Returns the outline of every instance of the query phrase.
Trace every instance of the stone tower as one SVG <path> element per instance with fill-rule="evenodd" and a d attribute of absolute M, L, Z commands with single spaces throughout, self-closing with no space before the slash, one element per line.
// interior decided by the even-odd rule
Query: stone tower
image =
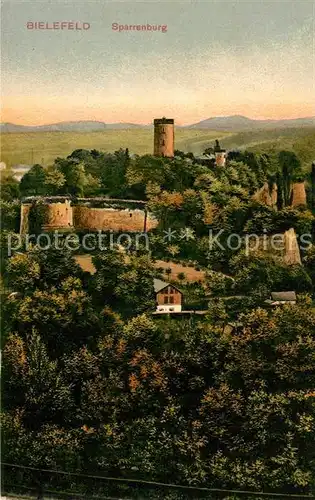
<path fill-rule="evenodd" d="M 220 167 L 224 167 L 226 163 L 226 150 L 221 148 L 221 147 L 218 140 L 216 140 L 215 143 L 214 151 L 215 157 L 215 162 L 216 166 Z"/>
<path fill-rule="evenodd" d="M 164 117 L 160 119 L 154 119 L 154 156 L 173 157 L 174 155 L 174 119 L 168 119 Z"/>

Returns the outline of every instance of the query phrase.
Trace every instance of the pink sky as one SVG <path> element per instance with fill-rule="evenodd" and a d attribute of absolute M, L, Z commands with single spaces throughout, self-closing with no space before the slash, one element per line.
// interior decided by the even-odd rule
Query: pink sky
<path fill-rule="evenodd" d="M 13 2 L 4 0 L 2 11 L 3 24 L 2 43 L 2 121 L 28 125 L 37 125 L 62 121 L 95 120 L 110 123 L 116 122 L 151 123 L 154 117 L 165 116 L 173 117 L 179 125 L 194 123 L 213 116 L 242 115 L 252 118 L 269 119 L 294 118 L 315 115 L 314 11 L 311 2 L 265 1 L 219 1 L 214 0 L 186 2 L 176 1 L 159 3 L 151 1 L 77 2 L 53 2 L 46 0 L 38 2 Z M 65 19 L 83 20 L 91 24 L 89 31 L 32 31 L 25 29 L 28 20 L 54 21 Z M 111 30 L 112 22 L 141 23 L 150 21 L 169 25 L 166 34 L 142 32 L 118 33 Z"/>

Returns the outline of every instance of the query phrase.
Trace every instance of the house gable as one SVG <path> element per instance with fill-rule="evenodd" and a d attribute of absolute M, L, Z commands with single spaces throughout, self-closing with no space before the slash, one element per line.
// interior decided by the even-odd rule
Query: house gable
<path fill-rule="evenodd" d="M 157 309 L 161 311 L 180 311 L 182 303 L 182 292 L 175 286 L 160 280 L 154 280 L 154 287 L 156 295 Z"/>

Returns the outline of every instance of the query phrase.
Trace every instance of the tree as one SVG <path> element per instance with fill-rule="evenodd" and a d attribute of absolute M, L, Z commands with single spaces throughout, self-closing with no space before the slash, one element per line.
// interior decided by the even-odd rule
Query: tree
<path fill-rule="evenodd" d="M 290 204 L 290 199 L 291 185 L 295 178 L 301 175 L 301 164 L 294 152 L 288 151 L 280 151 L 278 158 L 279 166 L 282 177 L 282 187 L 285 207 Z"/>
<path fill-rule="evenodd" d="M 237 293 L 246 293 L 255 291 L 262 287 L 265 291 L 266 297 L 273 291 L 277 291 L 294 290 L 298 292 L 308 292 L 312 291 L 312 283 L 310 277 L 301 265 L 287 265 L 272 255 L 264 255 L 258 252 L 246 256 L 242 253 L 234 257 L 230 262 L 232 271 L 235 275 L 235 289 Z"/>
<path fill-rule="evenodd" d="M 100 180 L 102 189 L 105 194 L 114 197 L 122 198 L 126 197 L 129 198 L 129 191 L 127 179 L 127 171 L 131 162 L 128 150 L 119 149 L 113 153 L 106 153 L 99 157 L 98 162 L 100 166 Z M 140 199 L 144 198 L 140 195 Z"/>
<path fill-rule="evenodd" d="M 5 404 L 7 408 L 14 407 L 18 404 L 23 410 L 23 421 L 25 426 L 31 429 L 39 429 L 46 422 L 62 422 L 64 418 L 71 410 L 71 395 L 69 386 L 66 386 L 57 365 L 57 361 L 50 361 L 47 352 L 46 348 L 39 335 L 34 330 L 27 340 L 27 344 L 17 335 L 11 335 L 6 344 L 4 354 L 5 365 L 4 366 L 6 387 L 5 392 L 6 397 Z M 16 397 L 11 397 L 14 391 Z"/>
<path fill-rule="evenodd" d="M 146 155 L 136 158 L 130 165 L 127 172 L 127 181 L 130 186 L 137 184 L 142 185 L 144 190 L 149 181 L 154 183 L 162 187 L 166 187 L 164 185 L 165 179 L 171 160 L 167 158 L 156 157 L 151 155 Z"/>
<path fill-rule="evenodd" d="M 233 294 L 234 284 L 234 280 L 233 278 L 222 273 L 210 270 L 206 272 L 205 281 L 205 288 L 208 294 L 214 296 L 227 296 Z"/>
<path fill-rule="evenodd" d="M 33 293 L 15 299 L 15 308 L 10 321 L 12 331 L 18 331 L 22 335 L 29 335 L 34 327 L 49 350 L 50 356 L 54 359 L 62 353 L 69 352 L 80 346 L 84 345 L 89 340 L 98 335 L 102 327 L 102 318 L 97 315 L 92 303 L 91 298 L 83 289 L 80 280 L 76 278 L 70 277 L 62 281 L 58 286 L 43 290 L 36 289 Z"/>
<path fill-rule="evenodd" d="M 8 231 L 19 232 L 20 214 L 21 206 L 19 201 L 6 201 L 3 199 L 1 199 L 0 204 L 0 209 L 1 229 Z"/>
<path fill-rule="evenodd" d="M 62 241 L 59 241 L 59 249 L 52 244 L 47 250 L 43 250 L 36 246 L 32 248 L 28 255 L 30 255 L 31 259 L 40 265 L 41 281 L 39 287 L 46 289 L 52 286 L 57 286 L 64 280 L 68 278 L 77 278 L 83 281 L 83 271 L 75 259 L 72 251 L 68 248 L 66 248 Z"/>
<path fill-rule="evenodd" d="M 303 260 L 303 262 L 305 265 L 308 272 L 311 277 L 313 282 L 313 286 L 315 287 L 315 245 L 313 244 L 308 248 L 305 256 Z"/>
<path fill-rule="evenodd" d="M 19 253 L 13 256 L 8 260 L 5 272 L 5 277 L 9 287 L 15 292 L 26 293 L 30 290 L 34 290 L 39 282 L 41 274 L 40 273 L 40 264 L 33 258 L 31 254 Z"/>
<path fill-rule="evenodd" d="M 20 195 L 20 185 L 18 181 L 12 176 L 14 175 L 4 175 L 2 171 L 1 174 L 1 198 L 5 203 L 5 201 L 10 202 L 16 199 L 19 199 Z"/>
<path fill-rule="evenodd" d="M 58 286 L 64 279 L 72 277 L 83 279 L 83 272 L 80 267 L 76 262 L 71 251 L 63 246 L 61 241 L 59 241 L 60 248 L 56 248 L 52 245 L 47 250 L 43 250 L 36 246 L 32 246 L 27 253 L 19 253 L 12 256 L 8 262 L 5 274 L 9 287 L 18 292 L 25 294 L 38 288 L 45 290 L 52 286 Z"/>
<path fill-rule="evenodd" d="M 186 277 L 185 273 L 181 272 L 177 274 L 177 276 L 178 280 L 182 282 L 185 281 Z"/>
<path fill-rule="evenodd" d="M 165 269 L 165 274 L 166 272 L 168 278 L 169 280 L 171 273 L 172 275 L 172 269 L 169 267 Z"/>
<path fill-rule="evenodd" d="M 53 167 L 49 168 L 46 173 L 45 185 L 47 186 L 47 194 L 52 195 L 56 195 L 60 193 L 66 181 L 65 177 L 62 172 L 60 172 L 54 165 Z"/>
<path fill-rule="evenodd" d="M 105 253 L 100 253 L 93 258 L 93 263 L 96 268 L 96 272 L 93 277 L 92 286 L 94 296 L 98 303 L 103 305 L 107 304 L 123 314 L 128 315 L 138 314 L 149 309 L 153 309 L 155 304 L 154 296 L 153 281 L 155 275 L 155 271 L 147 255 L 138 256 L 134 255 L 127 256 L 121 251 L 116 248 Z"/>
<path fill-rule="evenodd" d="M 20 185 L 20 191 L 23 196 L 35 196 L 48 194 L 46 192 L 45 180 L 46 182 L 46 173 L 44 168 L 40 165 L 36 164 L 26 173 L 24 175 L 21 180 Z"/>
<path fill-rule="evenodd" d="M 312 202 L 312 207 L 314 211 L 315 209 L 315 160 L 312 164 L 311 179 L 311 184 Z"/>
<path fill-rule="evenodd" d="M 94 187 L 98 185 L 97 179 L 94 179 L 94 177 L 87 173 L 84 163 L 76 158 L 69 157 L 68 159 L 58 158 L 55 161 L 55 166 L 57 170 L 62 174 L 65 180 L 62 190 L 64 194 L 69 194 L 77 196 L 82 197 L 87 189 L 88 185 L 92 183 Z"/>

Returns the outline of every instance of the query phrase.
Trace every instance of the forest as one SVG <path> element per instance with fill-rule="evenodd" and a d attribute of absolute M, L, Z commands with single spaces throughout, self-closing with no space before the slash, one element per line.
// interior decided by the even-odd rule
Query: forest
<path fill-rule="evenodd" d="M 36 164 L 18 183 L 12 176 L 3 176 L 1 209 L 2 311 L 2 460 L 6 463 L 4 483 L 18 491 L 23 487 L 69 492 L 88 498 L 102 494 L 119 494 L 120 498 L 188 498 L 185 491 L 146 489 L 135 485 L 132 481 L 145 481 L 199 488 L 275 493 L 315 495 L 315 304 L 315 167 L 304 170 L 298 157 L 290 151 L 272 153 L 235 152 L 229 155 L 226 167 L 222 169 L 198 162 L 192 153 L 176 152 L 174 159 L 130 155 L 125 148 L 112 153 L 104 153 L 94 150 L 76 150 L 66 158 L 57 158 L 48 169 Z M 7 254 L 8 238 L 19 232 L 20 201 L 27 196 L 45 197 L 55 195 L 105 197 L 144 200 L 160 224 L 149 233 L 150 248 L 115 248 L 90 254 L 96 271 L 92 275 L 79 266 L 72 251 L 66 248 L 39 249 L 35 246 Z M 199 317 L 152 316 L 155 306 L 153 279 L 166 277 L 155 264 L 157 260 L 179 262 L 204 271 L 204 280 L 190 281 L 181 275 L 175 281 L 191 306 L 201 304 L 206 313 Z M 247 254 L 243 249 L 232 249 L 224 244 L 231 231 L 245 239 L 248 233 L 270 236 L 291 229 L 295 230 L 299 243 L 304 235 L 311 236 L 307 248 L 300 246 L 301 263 L 287 264 L 279 254 L 258 249 Z M 297 303 L 268 309 L 264 304 L 271 291 L 292 291 L 297 293 Z M 293 182 L 304 182 L 307 188 L 307 205 L 292 207 L 290 193 Z M 276 206 L 268 206 L 253 196 L 266 184 L 271 187 L 277 183 L 278 195 Z M 101 476 L 127 480 L 120 488 L 96 481 L 80 481 L 75 474 Z M 223 248 L 209 249 L 209 229 L 223 232 L 220 240 Z M 179 236 L 173 241 L 166 241 L 164 232 L 170 228 Z M 44 470 L 61 471 L 73 474 L 61 478 Z M 190 491 L 190 498 L 203 498 L 202 493 Z"/>

